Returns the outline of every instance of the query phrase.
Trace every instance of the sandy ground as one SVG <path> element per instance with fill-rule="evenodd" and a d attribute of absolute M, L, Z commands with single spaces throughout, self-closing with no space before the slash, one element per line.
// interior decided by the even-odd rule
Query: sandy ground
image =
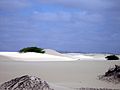
<path fill-rule="evenodd" d="M 57 55 L 53 53 L 49 54 L 48 53 L 44 54 L 36 53 L 29 52 L 31 53 L 25 53 L 11 52 L 0 52 L 0 60 L 3 61 L 9 61 L 9 59 L 13 61 L 72 61 L 77 60 L 77 59 L 69 57 L 70 56 L 63 56 Z"/>
<path fill-rule="evenodd" d="M 53 85 L 56 85 L 56 88 L 61 88 L 63 88 L 59 90 L 71 90 L 74 88 L 79 88 L 83 87 L 90 88 L 107 88 L 116 89 L 120 89 L 120 85 L 118 84 L 108 83 L 104 81 L 100 81 L 97 76 L 100 75 L 104 74 L 109 68 L 114 66 L 115 64 L 120 65 L 120 61 L 108 61 L 104 60 L 100 61 L 92 60 L 94 61 L 80 60 L 76 60 L 69 57 L 65 57 L 57 56 L 53 58 L 54 54 L 53 56 L 50 55 L 49 57 L 49 55 L 45 57 L 34 56 L 36 55 L 34 53 L 33 56 L 28 57 L 23 55 L 21 58 L 21 56 L 17 56 L 14 52 L 14 58 L 10 53 L 6 55 L 2 54 L 0 54 L 0 83 L 7 81 L 20 76 L 26 75 L 30 75 L 39 77 L 47 81 Z M 32 58 L 31 60 L 35 59 L 35 57 L 41 60 L 40 58 L 42 58 L 43 61 L 41 63 L 40 61 L 36 62 L 33 61 L 29 62 L 25 62 L 21 60 L 25 59 L 23 60 L 29 60 L 27 59 Z M 47 57 L 49 60 L 54 59 L 54 62 L 50 61 L 46 60 Z M 15 61 L 19 58 L 18 62 Z M 6 59 L 6 61 L 3 60 Z M 44 61 L 45 59 L 46 61 Z M 60 60 L 62 61 L 59 61 Z M 71 62 L 68 62 L 69 61 Z"/>
<path fill-rule="evenodd" d="M 105 57 L 110 54 L 89 54 L 75 53 L 69 53 L 65 54 L 67 53 L 63 54 L 59 53 L 53 50 L 45 49 L 48 51 L 44 54 L 36 53 L 29 52 L 31 53 L 25 53 L 11 52 L 0 52 L 0 60 L 3 61 L 9 61 L 9 59 L 13 61 L 71 61 L 82 60 L 86 60 L 88 61 L 91 60 L 89 61 L 93 60 L 91 61 L 96 60 L 94 61 L 98 60 L 99 61 L 106 60 Z M 120 55 L 116 55 L 119 57 L 120 57 Z"/>
<path fill-rule="evenodd" d="M 0 83 L 7 81 L 13 78 L 28 74 L 29 75 L 40 77 L 45 80 L 51 83 L 53 83 L 59 86 L 62 86 L 74 88 L 86 87 L 95 88 L 111 88 L 115 89 L 116 88 L 120 89 L 119 85 L 115 85 L 111 83 L 109 83 L 102 81 L 98 80 L 97 76 L 102 74 L 110 67 L 114 66 L 114 64 L 119 64 L 120 66 L 120 62 L 118 61 L 83 61 L 74 61 L 68 62 L 62 61 L 64 62 L 0 62 Z"/>

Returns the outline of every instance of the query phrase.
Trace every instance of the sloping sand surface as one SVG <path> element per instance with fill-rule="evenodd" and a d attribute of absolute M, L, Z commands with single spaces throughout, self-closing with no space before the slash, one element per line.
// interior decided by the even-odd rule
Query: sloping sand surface
<path fill-rule="evenodd" d="M 51 49 L 44 49 L 45 53 L 47 54 L 59 56 L 64 56 L 64 54 L 63 54 Z"/>
<path fill-rule="evenodd" d="M 15 61 L 13 59 L 8 56 L 0 55 L 0 61 Z"/>
<path fill-rule="evenodd" d="M 66 56 L 67 57 L 60 56 L 53 54 L 45 54 L 35 53 L 29 52 L 31 53 L 25 53 L 11 52 L 0 52 L 1 57 L 0 58 L 1 62 L 2 61 L 6 60 L 5 61 L 7 60 L 8 62 L 8 59 L 11 59 L 15 61 L 73 61 L 78 59 L 74 59 Z"/>
<path fill-rule="evenodd" d="M 44 80 L 45 80 L 51 83 L 56 85 L 57 86 L 61 86 L 71 88 L 79 88 L 83 87 L 90 88 L 105 88 L 120 89 L 120 85 L 116 84 L 116 85 L 112 83 L 108 83 L 103 81 L 98 80 L 97 76 L 99 75 L 103 75 L 108 69 L 108 68 L 112 67 L 116 64 L 120 65 L 120 61 L 73 61 L 69 62 L 65 61 L 59 62 L 60 61 L 54 62 L 19 62 L 14 62 L 10 61 L 12 62 L 0 62 L 0 83 L 2 83 L 11 79 L 15 77 L 18 77 L 24 75 L 28 75 L 40 77 Z"/>
<path fill-rule="evenodd" d="M 95 58 L 93 56 L 89 56 L 82 54 L 78 53 L 80 54 L 70 53 L 66 53 L 68 54 L 63 54 L 70 57 L 74 59 L 83 60 L 93 60 Z"/>
<path fill-rule="evenodd" d="M 99 61 L 103 60 L 107 60 L 105 59 L 105 55 L 99 55 L 97 54 L 93 55 L 79 54 L 81 53 L 77 54 L 73 53 L 62 54 L 56 51 L 49 49 L 45 49 L 46 51 L 46 53 L 44 54 L 29 52 L 30 53 L 25 53 L 11 52 L 0 52 L 0 57 L 1 55 L 0 60 L 4 61 L 2 60 L 5 59 L 3 60 L 8 61 L 8 59 L 11 59 L 15 61 L 68 61 L 83 60 L 101 60 Z"/>

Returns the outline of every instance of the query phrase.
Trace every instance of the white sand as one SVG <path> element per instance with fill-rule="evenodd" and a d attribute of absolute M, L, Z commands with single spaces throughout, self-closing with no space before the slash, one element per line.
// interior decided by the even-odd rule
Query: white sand
<path fill-rule="evenodd" d="M 91 55 L 83 54 L 79 53 L 79 54 L 72 53 L 62 54 L 50 49 L 45 49 L 46 53 L 44 54 L 29 52 L 30 53 L 25 53 L 11 52 L 0 52 L 0 59 L 3 60 L 4 58 L 4 61 L 11 59 L 11 60 L 20 61 L 68 61 L 83 60 L 106 60 L 105 57 L 105 55 L 100 55 L 102 54 L 98 55 L 97 54 L 95 55 Z"/>
<path fill-rule="evenodd" d="M 63 54 L 51 49 L 44 49 L 45 53 L 47 54 L 59 56 L 64 56 L 64 54 Z"/>
<path fill-rule="evenodd" d="M 44 54 L 29 52 L 30 53 L 25 53 L 11 52 L 0 52 L 0 56 L 5 58 L 2 58 L 5 60 L 9 58 L 15 61 L 73 61 L 78 59 L 72 59 L 74 58 L 60 56 L 53 54 Z"/>
<path fill-rule="evenodd" d="M 41 78 L 51 83 L 52 83 L 53 87 L 57 89 L 54 90 L 71 90 L 74 88 L 79 88 L 83 87 L 92 88 L 107 88 L 116 89 L 120 89 L 120 85 L 116 84 L 115 86 L 113 83 L 109 83 L 102 81 L 98 80 L 97 76 L 103 74 L 111 67 L 115 65 L 115 64 L 120 65 L 120 61 L 110 61 L 102 60 L 104 61 L 99 61 L 93 60 L 95 61 L 80 60 L 76 61 L 76 59 L 71 58 L 66 56 L 66 57 L 52 55 L 46 54 L 41 54 L 31 53 L 21 54 L 14 52 L 1 52 L 0 55 L 0 83 L 2 83 L 16 77 L 22 76 L 28 74 L 26 75 L 36 76 Z M 23 62 L 26 61 L 34 61 L 41 61 L 43 62 Z M 5 58 L 8 61 L 4 62 Z M 16 61 L 22 61 L 20 62 L 14 62 Z M 55 61 L 53 62 L 48 62 L 50 61 Z M 91 57 L 92 57 L 95 59 L 92 55 Z M 68 62 L 69 61 L 71 62 Z"/>
<path fill-rule="evenodd" d="M 92 56 L 88 56 L 83 54 L 77 53 L 79 54 L 73 53 L 66 53 L 68 54 L 63 54 L 70 57 L 74 59 L 83 60 L 93 60 L 95 58 Z"/>

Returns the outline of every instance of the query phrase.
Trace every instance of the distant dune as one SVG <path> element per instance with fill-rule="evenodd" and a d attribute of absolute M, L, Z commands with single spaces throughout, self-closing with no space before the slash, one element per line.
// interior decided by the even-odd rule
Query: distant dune
<path fill-rule="evenodd" d="M 45 53 L 47 54 L 60 56 L 65 56 L 63 54 L 51 49 L 44 49 Z"/>
<path fill-rule="evenodd" d="M 5 61 L 7 60 L 8 62 L 8 60 L 17 61 L 74 61 L 75 59 L 68 57 L 67 57 L 53 53 L 53 50 L 52 52 L 50 51 L 44 54 L 31 52 L 25 53 L 11 52 L 0 52 L 0 57 L 1 55 L 0 60 L 2 61 L 6 60 Z"/>
<path fill-rule="evenodd" d="M 44 49 L 45 53 L 44 54 L 31 52 L 24 53 L 14 52 L 0 52 L 0 60 L 3 61 L 3 60 L 6 61 L 12 60 L 17 61 L 68 61 L 83 60 L 88 60 L 91 61 L 89 60 L 93 61 L 93 60 L 97 61 L 95 60 L 102 61 L 107 59 L 105 57 L 111 54 L 91 54 L 75 53 L 62 53 L 55 51 L 57 50 L 48 49 Z M 120 55 L 116 55 L 119 57 L 120 57 Z"/>

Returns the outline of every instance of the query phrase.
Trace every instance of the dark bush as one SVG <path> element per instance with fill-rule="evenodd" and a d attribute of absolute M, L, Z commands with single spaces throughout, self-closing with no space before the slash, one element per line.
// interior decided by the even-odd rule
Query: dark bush
<path fill-rule="evenodd" d="M 41 53 L 45 53 L 44 49 L 36 47 L 26 47 L 28 48 L 24 48 L 19 51 L 21 53 L 32 52 Z"/>
<path fill-rule="evenodd" d="M 120 60 L 118 59 L 120 58 L 115 55 L 112 55 L 104 57 L 108 60 Z"/>
<path fill-rule="evenodd" d="M 120 74 L 120 66 L 119 65 L 115 65 L 115 67 L 114 68 L 110 68 L 105 74 L 105 76 L 110 76 L 114 75 L 115 76 L 119 76 Z"/>
<path fill-rule="evenodd" d="M 120 65 L 115 65 L 114 67 L 107 70 L 107 73 L 106 71 L 104 75 L 99 75 L 98 78 L 99 76 L 99 80 L 101 80 L 114 83 L 115 84 L 120 84 Z"/>

